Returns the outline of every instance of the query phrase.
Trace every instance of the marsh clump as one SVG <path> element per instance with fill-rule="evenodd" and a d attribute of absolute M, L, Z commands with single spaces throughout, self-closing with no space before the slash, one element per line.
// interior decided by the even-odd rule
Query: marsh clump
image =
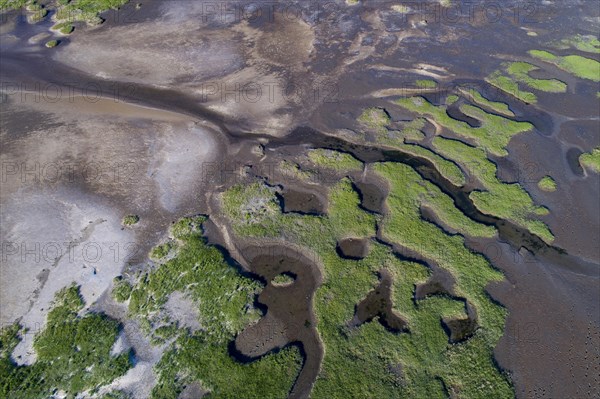
<path fill-rule="evenodd" d="M 580 163 L 583 167 L 587 168 L 596 173 L 600 173 L 600 147 L 594 149 L 590 152 L 581 154 L 579 158 Z"/>
<path fill-rule="evenodd" d="M 600 82 L 600 62 L 595 60 L 577 55 L 560 56 L 544 50 L 530 50 L 529 54 L 533 57 L 543 61 L 551 63 L 563 70 L 572 74 L 577 77 L 594 81 L 595 82 Z"/>
<path fill-rule="evenodd" d="M 60 42 L 57 40 L 51 40 L 47 42 L 46 42 L 45 46 L 48 48 L 53 48 L 57 46 Z"/>
<path fill-rule="evenodd" d="M 285 272 L 274 277 L 271 282 L 274 286 L 283 287 L 293 284 L 296 278 L 293 274 Z"/>
<path fill-rule="evenodd" d="M 125 226 L 130 226 L 134 225 L 138 223 L 140 219 L 138 215 L 132 214 L 128 215 L 127 215 L 123 218 L 122 223 Z"/>
<path fill-rule="evenodd" d="M 557 185 L 555 181 L 552 177 L 548 176 L 544 176 L 538 183 L 538 186 L 541 190 L 549 192 L 553 192 L 557 190 Z"/>

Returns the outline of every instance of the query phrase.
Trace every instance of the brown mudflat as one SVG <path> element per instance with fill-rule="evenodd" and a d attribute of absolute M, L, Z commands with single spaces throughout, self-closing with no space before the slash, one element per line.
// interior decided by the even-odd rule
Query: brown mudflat
<path fill-rule="evenodd" d="M 360 182 L 354 182 L 355 187 L 358 189 L 360 195 L 361 201 L 361 206 L 365 209 L 369 211 L 379 213 L 383 213 L 384 209 L 384 203 L 386 194 L 383 190 L 381 185 L 371 183 L 362 181 Z"/>
<path fill-rule="evenodd" d="M 266 313 L 257 323 L 246 328 L 236 337 L 234 345 L 234 356 L 240 360 L 248 362 L 292 344 L 299 346 L 304 356 L 303 366 L 290 393 L 289 398 L 307 398 L 318 374 L 323 356 L 323 348 L 316 327 L 316 320 L 313 310 L 313 294 L 321 282 L 321 274 L 317 266 L 297 250 L 282 245 L 248 246 L 242 251 L 249 264 L 250 270 L 268 282 L 266 287 L 258 297 L 258 303 L 266 307 Z M 293 282 L 284 286 L 273 285 L 272 281 L 277 275 L 288 273 L 296 277 Z"/>
<path fill-rule="evenodd" d="M 428 296 L 433 295 L 454 295 L 454 288 L 455 280 L 451 273 L 444 269 L 435 266 L 431 276 L 425 283 L 417 284 L 415 288 L 415 299 L 418 300 L 424 299 Z"/>
<path fill-rule="evenodd" d="M 364 258 L 368 255 L 369 251 L 369 240 L 362 238 L 348 238 L 339 241 L 336 248 L 339 255 L 344 258 L 355 260 L 359 260 Z"/>

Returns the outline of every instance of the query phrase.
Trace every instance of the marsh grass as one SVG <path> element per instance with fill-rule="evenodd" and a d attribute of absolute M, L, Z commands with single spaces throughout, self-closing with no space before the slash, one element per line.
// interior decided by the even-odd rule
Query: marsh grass
<path fill-rule="evenodd" d="M 544 176 L 538 183 L 538 186 L 541 190 L 549 192 L 553 192 L 557 190 L 557 185 L 555 181 L 552 177 L 548 176 Z"/>
<path fill-rule="evenodd" d="M 596 37 L 592 35 L 578 35 L 573 36 L 562 40 L 557 43 L 553 44 L 555 48 L 563 50 L 570 48 L 574 48 L 584 52 L 600 54 L 600 40 Z"/>
<path fill-rule="evenodd" d="M 435 106 L 422 97 L 413 97 L 396 100 L 396 104 L 415 113 L 431 118 L 438 124 L 460 136 L 473 142 L 479 147 L 483 148 L 490 153 L 499 156 L 503 156 L 507 155 L 506 147 L 512 136 L 531 130 L 534 126 L 527 122 L 519 122 L 508 119 L 501 116 L 490 114 L 480 108 L 467 104 L 460 105 L 460 110 L 466 115 L 481 121 L 481 126 L 476 128 L 471 127 L 467 123 L 451 118 L 446 111 L 446 106 Z"/>
<path fill-rule="evenodd" d="M 146 331 L 155 345 L 169 344 L 157 367 L 158 382 L 152 391 L 152 399 L 177 398 L 187 383 L 199 382 L 217 397 L 285 397 L 299 372 L 302 360 L 298 349 L 294 347 L 287 348 L 249 364 L 239 363 L 229 355 L 228 345 L 245 326 L 256 321 L 261 313 L 252 306 L 256 296 L 262 287 L 261 283 L 241 274 L 237 268 L 227 263 L 219 250 L 207 244 L 202 236 L 201 224 L 205 219 L 201 217 L 180 219 L 171 229 L 171 234 L 177 238 L 179 249 L 176 256 L 158 267 L 139 276 L 132 290 L 129 305 L 129 314 L 147 321 Z M 175 291 L 187 294 L 198 308 L 200 330 L 192 332 L 163 317 L 164 307 L 170 296 Z M 255 188 L 249 188 L 255 194 Z"/>
<path fill-rule="evenodd" d="M 134 225 L 138 223 L 140 219 L 138 215 L 129 214 L 131 215 L 127 215 L 123 218 L 122 223 L 125 226 L 130 226 Z"/>
<path fill-rule="evenodd" d="M 355 158 L 349 154 L 333 150 L 325 149 L 315 149 L 308 152 L 308 158 L 315 166 L 322 167 L 337 171 L 344 171 L 361 170 L 363 166 L 362 162 Z"/>
<path fill-rule="evenodd" d="M 592 150 L 591 152 L 580 155 L 579 161 L 582 166 L 589 169 L 594 172 L 600 173 L 600 147 L 599 147 Z"/>
<path fill-rule="evenodd" d="M 594 81 L 595 82 L 600 82 L 600 62 L 595 60 L 577 55 L 560 56 L 544 50 L 530 50 L 529 54 L 535 58 L 551 63 L 577 77 Z"/>
<path fill-rule="evenodd" d="M 525 62 L 512 62 L 506 65 L 507 72 L 517 80 L 536 90 L 554 93 L 564 93 L 567 89 L 567 85 L 562 81 L 555 79 L 539 79 L 533 78 L 529 75 L 532 71 L 540 69 L 536 66 Z"/>
<path fill-rule="evenodd" d="M 68 35 L 72 33 L 74 31 L 74 27 L 71 23 L 67 22 L 62 22 L 64 23 L 58 23 L 54 25 L 51 29 L 57 31 L 62 34 L 64 35 Z"/>
<path fill-rule="evenodd" d="M 509 117 L 515 117 L 514 113 L 510 110 L 508 104 L 501 102 L 490 101 L 482 95 L 477 91 L 473 89 L 467 89 L 461 88 L 459 90 L 461 94 L 476 104 L 489 110 L 504 116 Z"/>
<path fill-rule="evenodd" d="M 486 82 L 494 86 L 508 94 L 522 101 L 527 104 L 535 104 L 537 101 L 537 96 L 533 93 L 523 90 L 519 87 L 518 83 L 512 79 L 508 77 L 503 75 L 500 71 L 496 71 L 489 76 L 485 78 Z"/>
<path fill-rule="evenodd" d="M 51 397 L 58 390 L 65 391 L 70 399 L 85 391 L 92 390 L 109 383 L 126 372 L 132 366 L 128 351 L 112 356 L 111 351 L 121 328 L 118 322 L 102 314 L 86 312 L 80 315 L 84 305 L 77 286 L 73 285 L 57 292 L 52 308 L 48 314 L 45 328 L 35 336 L 34 346 L 37 356 L 36 362 L 29 366 L 18 366 L 10 359 L 10 354 L 18 342 L 19 326 L 15 325 L 1 331 L 0 338 L 1 347 L 0 366 L 0 396 L 8 398 L 15 397 L 33 399 Z"/>
<path fill-rule="evenodd" d="M 459 141 L 436 137 L 432 143 L 435 150 L 443 156 L 456 162 L 466 170 L 484 186 L 486 191 L 474 191 L 469 195 L 474 204 L 481 212 L 504 219 L 510 220 L 519 225 L 526 228 L 532 233 L 537 235 L 547 242 L 552 242 L 554 237 L 548 227 L 541 221 L 536 216 L 548 214 L 548 209 L 535 204 L 529 194 L 517 183 L 503 183 L 497 177 L 497 166 L 489 160 L 482 149 L 471 147 Z"/>

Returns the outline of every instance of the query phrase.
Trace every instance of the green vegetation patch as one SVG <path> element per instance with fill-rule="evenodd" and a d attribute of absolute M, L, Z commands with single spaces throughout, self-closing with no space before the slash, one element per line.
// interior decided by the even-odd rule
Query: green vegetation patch
<path fill-rule="evenodd" d="M 446 105 L 451 105 L 455 103 L 459 98 L 458 96 L 453 94 L 454 95 L 449 95 L 446 99 Z"/>
<path fill-rule="evenodd" d="M 129 1 L 127 0 L 72 0 L 68 2 L 62 1 L 55 2 L 54 5 L 57 9 L 56 18 L 58 22 L 67 22 L 71 23 L 77 21 L 85 22 L 89 25 L 99 25 L 104 21 L 99 14 L 110 9 L 117 9 Z"/>
<path fill-rule="evenodd" d="M 436 88 L 438 85 L 436 81 L 432 80 L 425 79 L 423 80 L 419 80 L 415 81 L 416 86 L 420 88 L 431 89 Z"/>
<path fill-rule="evenodd" d="M 326 149 L 316 149 L 309 151 L 308 156 L 309 160 L 316 165 L 319 166 L 338 171 L 344 171 L 361 170 L 363 166 L 362 162 L 358 160 L 349 154 L 337 151 Z"/>
<path fill-rule="evenodd" d="M 278 286 L 287 286 L 293 283 L 295 280 L 294 276 L 291 275 L 287 273 L 283 273 L 278 275 L 272 280 L 272 284 Z"/>
<path fill-rule="evenodd" d="M 129 352 L 113 355 L 111 351 L 119 333 L 120 328 L 118 322 L 101 314 L 87 313 L 82 316 L 78 315 L 84 306 L 77 286 L 72 286 L 59 291 L 56 295 L 52 310 L 48 314 L 46 327 L 34 338 L 34 348 L 37 354 L 37 360 L 30 366 L 18 366 L 11 361 L 10 354 L 18 342 L 19 327 L 14 325 L 2 330 L 0 337 L 1 348 L 0 365 L 0 396 L 6 398 L 18 397 L 31 399 L 52 397 L 56 391 L 63 390 L 69 399 L 88 390 L 94 390 L 103 385 L 108 384 L 118 377 L 123 375 L 132 366 Z"/>
<path fill-rule="evenodd" d="M 148 321 L 147 329 L 156 344 L 171 342 L 156 369 L 160 379 L 152 392 L 152 398 L 177 398 L 187 383 L 200 382 L 203 388 L 210 390 L 215 397 L 233 398 L 238 397 L 286 397 L 300 369 L 302 361 L 299 351 L 295 348 L 287 348 L 249 364 L 239 363 L 229 355 L 228 345 L 241 330 L 258 319 L 260 312 L 251 305 L 262 286 L 259 282 L 244 276 L 234 267 L 228 264 L 218 249 L 208 245 L 202 236 L 202 230 L 198 218 L 186 218 L 181 225 L 192 226 L 186 233 L 179 226 L 177 235 L 180 246 L 177 256 L 158 267 L 138 277 L 131 293 L 129 308 L 131 314 Z M 198 309 L 200 330 L 192 332 L 160 316 L 171 294 L 176 291 L 184 293 L 191 298 Z"/>
<path fill-rule="evenodd" d="M 16 9 L 20 8 L 26 5 L 29 1 L 27 0 L 0 0 L 0 11 L 4 12 L 9 10 Z"/>
<path fill-rule="evenodd" d="M 491 101 L 481 95 L 477 90 L 471 89 L 465 89 L 461 88 L 460 91 L 463 95 L 476 104 L 489 110 L 507 117 L 515 117 L 514 113 L 510 110 L 508 104 L 501 102 L 497 102 Z"/>
<path fill-rule="evenodd" d="M 45 46 L 48 48 L 52 48 L 57 46 L 59 43 L 59 41 L 57 40 L 51 40 L 47 42 L 46 42 Z"/>
<path fill-rule="evenodd" d="M 497 115 L 490 114 L 477 107 L 466 104 L 460 106 L 460 110 L 466 115 L 481 121 L 481 126 L 476 128 L 471 127 L 467 123 L 451 118 L 446 111 L 446 106 L 434 106 L 425 99 L 421 97 L 413 97 L 411 98 L 403 98 L 396 101 L 398 105 L 421 115 L 425 115 L 432 119 L 438 124 L 464 138 L 474 141 L 478 146 L 483 148 L 490 153 L 499 156 L 503 156 L 507 155 L 506 147 L 512 136 L 531 130 L 534 126 L 527 122 L 521 122 L 513 121 Z"/>
<path fill-rule="evenodd" d="M 534 89 L 541 91 L 555 93 L 564 93 L 567 89 L 567 85 L 562 81 L 555 79 L 537 79 L 533 78 L 528 74 L 532 71 L 539 69 L 537 66 L 524 62 L 510 62 L 506 68 L 507 72 L 518 81 L 524 83 Z"/>
<path fill-rule="evenodd" d="M 399 149 L 406 153 L 416 156 L 424 158 L 430 161 L 442 176 L 443 176 L 456 186 L 461 188 L 465 183 L 465 176 L 457 165 L 453 162 L 445 159 L 439 155 L 424 147 L 418 145 L 408 144 L 396 144 L 394 147 Z"/>
<path fill-rule="evenodd" d="M 37 22 L 47 15 L 48 10 L 56 10 L 56 18 L 58 25 L 65 24 L 64 29 L 55 28 L 65 34 L 72 32 L 73 27 L 69 24 L 78 21 L 82 21 L 92 25 L 102 24 L 103 20 L 99 14 L 110 9 L 117 9 L 129 1 L 127 0 L 53 0 L 45 2 L 45 8 L 35 1 L 21 0 L 0 0 L 0 10 L 6 10 L 17 9 L 26 6 L 27 10 L 34 13 L 30 18 L 32 22 Z M 71 26 L 68 29 L 67 25 Z"/>
<path fill-rule="evenodd" d="M 557 190 L 557 185 L 555 181 L 552 177 L 548 176 L 544 176 L 538 183 L 538 186 L 541 190 L 549 192 L 553 192 Z"/>
<path fill-rule="evenodd" d="M 306 170 L 304 170 L 296 163 L 284 160 L 279 163 L 279 172 L 285 177 L 289 180 L 293 180 L 308 181 L 312 180 L 315 176 L 314 172 Z"/>
<path fill-rule="evenodd" d="M 359 117 L 358 120 L 361 124 L 369 129 L 376 131 L 378 133 L 385 133 L 386 127 L 391 123 L 391 118 L 387 112 L 387 111 L 381 108 L 366 108 Z"/>
<path fill-rule="evenodd" d="M 530 50 L 529 54 L 534 57 L 553 64 L 562 69 L 580 78 L 591 80 L 596 82 L 600 82 L 600 63 L 598 61 L 577 55 L 559 56 L 547 51 L 539 50 Z"/>
<path fill-rule="evenodd" d="M 132 287 L 130 283 L 122 276 L 118 276 L 113 279 L 113 286 L 112 295 L 114 299 L 118 302 L 124 302 L 128 300 L 130 296 L 132 291 Z"/>
<path fill-rule="evenodd" d="M 537 102 L 537 98 L 536 95 L 530 92 L 523 90 L 519 87 L 518 83 L 509 77 L 502 75 L 501 71 L 496 71 L 489 76 L 485 78 L 485 81 L 512 96 L 528 104 L 533 104 Z"/>
<path fill-rule="evenodd" d="M 429 375 L 441 377 L 450 390 L 460 390 L 461 397 L 480 397 L 485 394 L 494 397 L 512 397 L 513 393 L 508 379 L 497 370 L 492 361 L 493 349 L 503 333 L 506 311 L 491 300 L 485 288 L 491 281 L 497 281 L 503 278 L 501 274 L 492 268 L 485 258 L 472 252 L 464 246 L 464 239 L 459 236 L 450 236 L 435 225 L 421 219 L 419 212 L 422 195 L 431 189 L 413 169 L 401 164 L 384 163 L 376 165 L 376 171 L 389 181 L 391 188 L 387 201 L 390 212 L 386 217 L 382 226 L 382 235 L 389 241 L 418 252 L 427 259 L 435 261 L 439 266 L 451 272 L 456 279 L 456 290 L 458 295 L 465 298 L 474 305 L 478 313 L 479 328 L 474 337 L 461 344 L 455 345 L 447 345 L 430 356 L 437 360 L 421 368 L 429 369 Z M 405 300 L 399 303 L 410 304 L 412 286 L 409 281 L 396 290 L 396 298 L 400 295 L 405 295 Z M 440 310 L 429 312 L 430 321 L 424 324 L 430 326 L 432 335 L 437 333 L 433 326 L 434 320 L 439 320 Z M 409 323 L 412 332 L 415 328 L 413 318 L 416 311 L 405 308 L 401 312 L 409 315 Z M 414 378 L 419 378 L 418 365 L 416 370 L 408 374 Z M 442 344 L 433 337 L 427 337 L 433 341 Z M 438 304 L 443 308 L 449 305 Z M 429 334 L 426 330 L 420 334 Z M 418 357 L 418 351 L 413 354 Z"/>
<path fill-rule="evenodd" d="M 452 200 L 432 184 L 424 181 L 411 168 L 393 170 L 393 177 L 398 184 L 395 192 L 403 192 L 405 181 L 414 179 L 416 184 L 409 189 L 411 201 L 402 204 L 390 203 L 390 209 L 411 215 L 410 224 L 403 220 L 392 229 L 407 235 L 417 234 L 426 243 L 430 238 L 430 228 L 437 237 L 452 240 L 458 248 L 450 262 L 462 262 L 466 284 L 458 291 L 472 302 L 484 308 L 484 328 L 463 344 L 449 345 L 448 338 L 441 325 L 441 319 L 447 317 L 465 317 L 464 303 L 457 299 L 436 296 L 414 303 L 414 285 L 425 281 L 429 275 L 428 269 L 420 264 L 400 261 L 387 246 L 372 241 L 368 256 L 358 261 L 339 258 L 335 250 L 337 241 L 345 237 L 372 237 L 381 219 L 361 209 L 359 196 L 347 178 L 342 179 L 330 189 L 328 216 L 285 214 L 279 210 L 269 218 L 274 228 L 273 235 L 315 254 L 312 258 L 322 266 L 324 281 L 316 293 L 314 304 L 318 323 L 317 328 L 326 349 L 321 371 L 311 394 L 312 398 L 382 397 L 388 398 L 419 397 L 444 398 L 445 392 L 442 383 L 455 389 L 465 385 L 463 397 L 478 397 L 479 384 L 485 382 L 484 394 L 494 397 L 511 397 L 511 389 L 507 378 L 496 369 L 492 361 L 492 350 L 502 333 L 505 311 L 489 299 L 483 288 L 490 281 L 500 280 L 502 276 L 491 268 L 483 257 L 472 254 L 465 248 L 461 237 L 448 235 L 435 225 L 420 219 L 420 206 L 427 205 L 444 224 L 465 234 L 483 237 L 493 237 L 496 229 L 471 221 L 455 207 Z M 348 323 L 353 319 L 356 305 L 378 284 L 377 273 L 383 266 L 394 275 L 394 309 L 409 322 L 410 333 L 397 334 L 386 330 L 377 318 L 358 327 L 349 327 Z M 269 234 L 261 236 L 234 217 L 227 215 L 237 236 L 269 238 Z M 459 376 L 460 370 L 467 368 L 473 375 Z M 471 281 L 478 290 L 471 294 Z M 422 235 L 418 230 L 428 225 Z"/>
<path fill-rule="evenodd" d="M 426 119 L 422 118 L 416 118 L 410 121 L 402 122 L 402 126 L 401 130 L 396 130 L 390 129 L 391 123 L 391 118 L 385 109 L 379 108 L 366 108 L 357 120 L 362 126 L 376 134 L 375 138 L 378 143 L 394 146 L 398 144 L 403 144 L 406 140 L 417 141 L 423 140 L 425 136 L 421 129 L 423 129 L 426 123 Z"/>
<path fill-rule="evenodd" d="M 157 261 L 166 258 L 171 252 L 177 248 L 177 244 L 173 241 L 168 241 L 164 243 L 156 246 L 151 250 L 150 254 L 150 258 Z"/>
<path fill-rule="evenodd" d="M 62 22 L 64 23 L 58 23 L 54 25 L 51 29 L 59 32 L 64 35 L 68 35 L 72 33 L 74 31 L 74 27 L 71 23 L 67 22 Z"/>
<path fill-rule="evenodd" d="M 580 34 L 564 39 L 554 45 L 554 47 L 564 50 L 564 49 L 573 48 L 584 52 L 600 54 L 600 40 L 596 37 L 592 35 L 578 35 Z"/>
<path fill-rule="evenodd" d="M 580 164 L 585 167 L 597 173 L 600 173 L 600 147 L 594 149 L 589 153 L 583 153 L 579 158 Z"/>
<path fill-rule="evenodd" d="M 260 182 L 255 182 L 247 185 L 245 184 L 236 185 L 223 194 L 222 199 L 224 212 L 235 222 L 235 226 L 243 227 L 244 231 L 251 235 L 271 235 L 276 234 L 276 229 L 272 220 L 278 213 L 280 206 L 275 195 L 275 190 Z"/>
<path fill-rule="evenodd" d="M 391 9 L 395 12 L 402 14 L 406 14 L 406 13 L 410 12 L 410 8 L 408 6 L 401 4 L 395 4 L 391 6 Z"/>
<path fill-rule="evenodd" d="M 432 143 L 436 151 L 445 157 L 458 163 L 483 185 L 487 191 L 474 191 L 469 195 L 474 204 L 481 212 L 511 221 L 527 229 L 532 233 L 537 235 L 547 242 L 552 242 L 554 237 L 547 226 L 535 217 L 549 213 L 546 208 L 535 205 L 529 194 L 517 183 L 510 184 L 502 182 L 496 177 L 497 166 L 487 158 L 485 152 L 481 149 L 471 147 L 459 141 L 436 137 Z"/>
<path fill-rule="evenodd" d="M 425 138 L 425 134 L 421 130 L 425 126 L 426 120 L 423 118 L 416 118 L 410 121 L 404 122 L 401 130 L 390 130 L 386 129 L 376 136 L 376 140 L 379 144 L 394 146 L 403 144 L 407 141 L 421 141 Z"/>

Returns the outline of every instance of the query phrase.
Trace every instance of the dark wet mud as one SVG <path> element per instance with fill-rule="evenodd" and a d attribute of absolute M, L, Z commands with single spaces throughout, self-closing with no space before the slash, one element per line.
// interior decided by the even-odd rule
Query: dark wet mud
<path fill-rule="evenodd" d="M 379 285 L 373 290 L 356 306 L 354 318 L 349 323 L 349 327 L 355 328 L 365 323 L 371 322 L 375 317 L 388 330 L 393 333 L 409 332 L 408 323 L 398 313 L 393 310 L 392 291 L 392 287 L 393 279 L 389 271 L 385 269 L 381 269 L 378 274 L 380 279 Z"/>
<path fill-rule="evenodd" d="M 354 181 L 353 184 L 360 196 L 361 204 L 362 208 L 368 211 L 382 214 L 384 210 L 385 199 L 387 194 L 384 190 L 381 183 L 377 184 L 366 181 Z"/>
<path fill-rule="evenodd" d="M 347 259 L 358 260 L 365 258 L 369 252 L 369 240 L 362 238 L 345 238 L 347 239 L 340 240 L 337 244 L 336 250 L 339 256 Z"/>
<path fill-rule="evenodd" d="M 449 337 L 449 343 L 455 343 L 462 342 L 472 336 L 478 326 L 477 321 L 477 313 L 475 307 L 468 302 L 465 303 L 467 318 L 442 318 L 442 324 Z"/>
<path fill-rule="evenodd" d="M 582 167 L 579 161 L 579 158 L 583 152 L 583 151 L 577 148 L 570 148 L 566 154 L 567 162 L 569 166 L 572 173 L 578 176 L 583 176 L 584 172 Z"/>
<path fill-rule="evenodd" d="M 444 295 L 453 296 L 455 295 L 454 290 L 455 280 L 451 273 L 446 270 L 439 267 L 433 267 L 431 276 L 425 283 L 417 284 L 415 288 L 415 300 L 420 300 L 432 295 Z"/>
<path fill-rule="evenodd" d="M 236 337 L 232 355 L 241 360 L 248 362 L 289 345 L 294 344 L 300 347 L 304 357 L 302 368 L 290 393 L 289 398 L 307 398 L 316 379 L 323 356 L 323 348 L 316 327 L 316 320 L 313 310 L 313 294 L 321 282 L 321 275 L 318 267 L 301 253 L 289 247 L 274 245 L 244 247 L 242 252 L 249 265 L 250 271 L 266 281 L 267 285 L 257 299 L 258 303 L 266 308 L 266 313 L 257 323 L 246 328 Z M 277 286 L 272 283 L 273 278 L 284 273 L 289 273 L 295 276 L 293 283 L 285 286 Z"/>
<path fill-rule="evenodd" d="M 322 215 L 326 213 L 327 206 L 326 200 L 319 195 L 313 192 L 296 190 L 285 187 L 282 193 L 283 211 L 287 213 L 292 212 L 303 214 Z"/>

